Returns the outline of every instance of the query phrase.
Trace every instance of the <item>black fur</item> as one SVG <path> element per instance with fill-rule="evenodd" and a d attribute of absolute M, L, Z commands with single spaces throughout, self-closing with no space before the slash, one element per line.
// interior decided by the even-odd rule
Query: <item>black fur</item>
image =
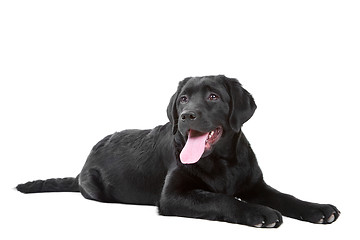
<path fill-rule="evenodd" d="M 71 178 L 55 178 L 44 180 L 39 180 L 28 182 L 24 184 L 20 184 L 17 186 L 17 190 L 24 193 L 29 193 L 50 192 L 79 192 L 79 187 L 78 180 L 77 178 L 73 178 L 69 177 Z"/>
<path fill-rule="evenodd" d="M 282 215 L 314 223 L 333 223 L 341 213 L 333 205 L 311 203 L 299 200 L 292 196 L 277 191 L 265 183 L 254 153 L 241 129 L 242 125 L 251 118 L 256 108 L 254 100 L 238 81 L 224 76 L 208 76 L 204 77 L 187 78 L 179 83 L 178 89 L 171 99 L 167 109 L 167 114 L 170 122 L 150 130 L 127 130 L 109 135 L 94 146 L 78 178 L 54 179 L 27 183 L 18 185 L 17 189 L 25 193 L 59 191 L 80 191 L 85 198 L 103 202 L 157 205 L 160 214 L 223 221 L 258 227 L 279 227 L 282 222 Z M 201 132 L 210 132 L 219 126 L 224 130 L 220 139 L 206 152 L 196 164 L 182 164 L 179 159 L 179 155 L 185 144 L 189 128 Z M 212 94 L 220 98 L 214 100 L 210 99 Z"/>

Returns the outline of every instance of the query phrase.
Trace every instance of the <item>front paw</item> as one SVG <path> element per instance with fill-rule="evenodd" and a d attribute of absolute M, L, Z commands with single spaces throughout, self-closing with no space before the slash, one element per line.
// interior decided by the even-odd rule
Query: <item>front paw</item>
<path fill-rule="evenodd" d="M 310 204 L 304 208 L 299 218 L 301 220 L 319 224 L 328 224 L 332 223 L 337 220 L 340 214 L 340 212 L 335 206 L 328 204 Z"/>
<path fill-rule="evenodd" d="M 255 227 L 260 228 L 275 228 L 279 227 L 282 223 L 283 222 L 281 213 L 271 208 L 259 205 L 253 205 L 245 215 L 246 219 L 245 223 L 244 224 Z"/>

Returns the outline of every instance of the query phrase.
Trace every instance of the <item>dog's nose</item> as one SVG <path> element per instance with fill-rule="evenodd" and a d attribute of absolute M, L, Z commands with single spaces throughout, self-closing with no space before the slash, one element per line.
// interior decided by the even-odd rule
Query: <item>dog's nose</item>
<path fill-rule="evenodd" d="M 191 120 L 195 120 L 197 117 L 195 112 L 191 111 L 186 111 L 181 114 L 181 119 L 182 121 Z"/>

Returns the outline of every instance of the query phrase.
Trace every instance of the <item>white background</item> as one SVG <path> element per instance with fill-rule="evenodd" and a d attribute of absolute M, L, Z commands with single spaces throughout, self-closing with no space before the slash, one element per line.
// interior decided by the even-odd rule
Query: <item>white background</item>
<path fill-rule="evenodd" d="M 1 213 L 1 239 L 156 239 L 216 239 L 333 239 L 347 236 L 358 223 L 359 144 L 360 16 L 359 1 L 176 1 L 70 1 L 1 1 L 0 6 L 0 109 Z M 277 230 L 256 229 L 238 225 L 200 220 L 158 216 L 156 208 L 116 204 L 103 204 L 86 200 L 76 193 L 62 193 L 23 195 L 12 189 L 19 183 L 30 180 L 74 176 L 78 174 L 91 148 L 105 135 L 127 128 L 151 128 L 167 122 L 166 107 L 180 80 L 187 76 L 222 74 L 237 78 L 255 98 L 258 108 L 254 116 L 243 128 L 256 153 L 267 182 L 280 190 L 310 201 L 335 204 L 343 214 L 333 225 L 316 225 L 284 218 L 284 224 Z"/>

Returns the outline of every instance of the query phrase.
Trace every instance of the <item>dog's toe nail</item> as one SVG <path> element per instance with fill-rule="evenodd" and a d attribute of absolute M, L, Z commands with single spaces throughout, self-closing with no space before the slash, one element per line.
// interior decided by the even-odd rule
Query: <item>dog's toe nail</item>
<path fill-rule="evenodd" d="M 332 223 L 335 219 L 335 217 L 334 212 L 327 220 L 328 223 Z"/>
<path fill-rule="evenodd" d="M 324 220 L 325 216 L 324 216 L 316 223 L 320 224 L 324 223 Z"/>
<path fill-rule="evenodd" d="M 271 228 L 275 227 L 276 223 L 276 222 L 273 223 L 266 226 L 267 228 Z"/>
<path fill-rule="evenodd" d="M 260 223 L 253 226 L 259 228 L 263 227 L 264 223 L 265 225 L 265 221 L 263 221 Z"/>

